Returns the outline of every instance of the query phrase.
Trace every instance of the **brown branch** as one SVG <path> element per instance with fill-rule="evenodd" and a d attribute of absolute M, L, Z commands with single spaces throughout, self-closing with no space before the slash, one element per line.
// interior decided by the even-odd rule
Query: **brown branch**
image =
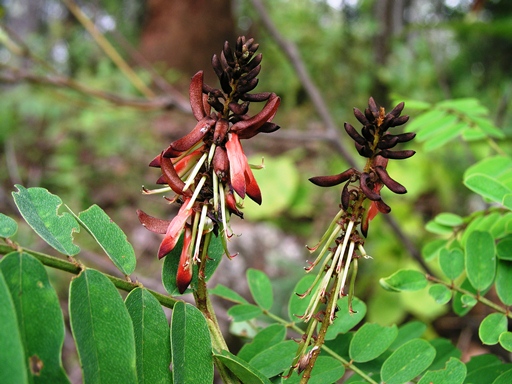
<path fill-rule="evenodd" d="M 304 87 L 320 117 L 324 123 L 331 143 L 347 162 L 352 167 L 356 167 L 356 162 L 353 156 L 349 152 L 339 137 L 339 130 L 327 108 L 327 105 L 319 90 L 310 77 L 298 50 L 295 44 L 285 39 L 278 30 L 268 14 L 261 0 L 252 0 L 252 4 L 257 11 L 263 24 L 272 37 L 288 58 L 291 64 L 295 70 L 299 79 Z"/>
<path fill-rule="evenodd" d="M 145 111 L 176 108 L 182 112 L 191 113 L 190 105 L 186 99 L 182 97 L 171 97 L 167 96 L 157 97 L 151 100 L 135 98 L 125 98 L 115 94 L 92 88 L 65 76 L 53 75 L 40 76 L 21 70 L 14 68 L 10 68 L 0 73 L 0 83 L 17 83 L 23 81 L 33 84 L 49 85 L 57 87 L 68 88 L 83 94 L 105 100 L 115 105 L 122 106 L 126 106 Z"/>
<path fill-rule="evenodd" d="M 251 0 L 264 26 L 272 37 L 288 58 L 298 77 L 305 89 L 319 115 L 326 127 L 326 133 L 322 138 L 328 137 L 329 141 L 351 167 L 357 167 L 355 159 L 347 150 L 340 138 L 339 134 L 340 130 L 335 123 L 319 90 L 310 77 L 298 50 L 295 44 L 285 39 L 281 34 L 271 19 L 261 0 Z M 419 263 L 426 273 L 431 275 L 432 272 L 423 259 L 419 250 L 408 236 L 403 231 L 393 217 L 388 214 L 384 218 L 397 237 L 402 243 L 413 258 Z"/>

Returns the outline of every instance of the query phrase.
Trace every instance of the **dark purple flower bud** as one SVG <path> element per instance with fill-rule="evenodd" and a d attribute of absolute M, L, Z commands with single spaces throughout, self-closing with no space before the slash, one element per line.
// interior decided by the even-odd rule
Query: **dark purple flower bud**
<path fill-rule="evenodd" d="M 212 66 L 219 80 L 224 72 L 224 71 L 221 64 L 219 59 L 217 55 L 215 53 L 212 57 Z"/>
<path fill-rule="evenodd" d="M 359 109 L 355 108 L 354 109 L 354 115 L 360 123 L 364 125 L 364 126 L 370 124 L 367 118 L 366 117 Z"/>
<path fill-rule="evenodd" d="M 251 70 L 260 64 L 262 60 L 262 54 L 260 53 L 252 58 L 252 60 L 247 64 L 246 64 L 245 68 L 250 71 Z"/>
<path fill-rule="evenodd" d="M 391 111 L 388 113 L 396 118 L 399 117 L 401 113 L 403 110 L 405 104 L 403 103 L 405 102 L 401 102 L 394 107 L 392 111 Z"/>
<path fill-rule="evenodd" d="M 367 126 L 363 126 L 362 131 L 361 129 L 362 134 L 367 141 L 373 143 L 374 139 L 375 130 L 375 126 L 373 125 L 365 125 Z"/>
<path fill-rule="evenodd" d="M 398 142 L 398 137 L 397 137 L 393 135 L 387 134 L 383 136 L 382 136 L 377 145 L 378 149 L 388 149 L 394 147 L 399 141 Z"/>
<path fill-rule="evenodd" d="M 239 104 L 236 102 L 231 102 L 228 104 L 228 108 L 235 114 L 240 115 L 245 115 L 248 111 L 249 106 L 249 102 L 245 102 L 241 104 Z"/>
<path fill-rule="evenodd" d="M 341 195 L 341 203 L 344 210 L 347 210 L 349 207 L 350 202 L 350 198 L 351 192 L 350 194 L 349 186 L 350 182 L 348 181 L 344 186 Z"/>
<path fill-rule="evenodd" d="M 397 138 L 399 143 L 407 142 L 415 138 L 416 134 L 417 133 L 411 132 L 407 133 L 404 133 L 396 135 Z"/>
<path fill-rule="evenodd" d="M 237 93 L 240 94 L 244 94 L 251 91 L 252 90 L 256 87 L 259 81 L 258 77 L 253 79 L 248 82 L 248 83 L 237 87 Z"/>
<path fill-rule="evenodd" d="M 240 99 L 245 101 L 254 102 L 260 102 L 268 100 L 272 93 L 268 92 L 262 92 L 260 93 L 250 94 L 246 93 L 241 96 Z"/>
<path fill-rule="evenodd" d="M 337 185 L 342 183 L 350 179 L 353 175 L 358 172 L 353 168 L 351 168 L 339 174 L 330 176 L 319 176 L 310 178 L 309 181 L 318 186 L 325 187 L 329 187 Z"/>
<path fill-rule="evenodd" d="M 362 192 L 366 195 L 369 200 L 376 201 L 381 200 L 381 197 L 379 193 L 378 193 L 373 190 L 373 184 L 370 180 L 370 176 L 367 172 L 362 172 L 360 178 L 360 185 Z M 370 186 L 369 183 L 371 183 L 371 184 Z"/>
<path fill-rule="evenodd" d="M 229 122 L 225 119 L 221 118 L 216 122 L 213 138 L 213 142 L 217 145 L 224 143 L 226 136 L 227 133 L 229 129 Z"/>
<path fill-rule="evenodd" d="M 390 159 L 404 159 L 412 157 L 415 153 L 415 152 L 416 151 L 412 150 L 392 151 L 387 149 L 384 149 L 379 152 L 380 156 Z"/>
<path fill-rule="evenodd" d="M 404 124 L 409 120 L 409 116 L 408 115 L 404 115 L 396 118 L 391 122 L 390 127 L 394 127 L 399 126 Z"/>
<path fill-rule="evenodd" d="M 348 135 L 355 141 L 359 144 L 364 146 L 367 142 L 364 137 L 360 135 L 354 127 L 348 123 L 346 123 L 345 122 L 344 127 Z"/>
<path fill-rule="evenodd" d="M 392 192 L 399 194 L 403 194 L 407 193 L 407 191 L 405 187 L 390 177 L 387 171 L 384 167 L 376 166 L 375 171 L 384 185 L 389 188 Z"/>
<path fill-rule="evenodd" d="M 381 200 L 377 201 L 376 200 L 376 204 L 379 211 L 380 212 L 384 214 L 389 214 L 387 213 L 391 212 L 391 208 L 385 203 Z"/>
<path fill-rule="evenodd" d="M 356 149 L 361 156 L 370 158 L 373 154 L 373 152 L 369 147 L 367 142 L 364 146 L 359 144 L 360 143 L 355 142 L 355 145 Z"/>
<path fill-rule="evenodd" d="M 368 103 L 369 109 L 372 114 L 375 117 L 373 118 L 378 118 L 380 113 L 380 109 L 373 98 L 374 97 L 370 97 Z"/>

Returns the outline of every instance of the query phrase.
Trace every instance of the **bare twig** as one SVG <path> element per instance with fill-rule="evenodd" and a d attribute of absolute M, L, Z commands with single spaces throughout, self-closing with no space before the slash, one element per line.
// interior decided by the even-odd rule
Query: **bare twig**
<path fill-rule="evenodd" d="M 348 151 L 339 137 L 339 130 L 327 108 L 326 103 L 319 90 L 311 79 L 297 48 L 292 42 L 286 40 L 280 33 L 268 14 L 261 0 L 252 0 L 253 5 L 257 11 L 261 20 L 265 27 L 288 58 L 302 84 L 303 85 L 320 117 L 326 126 L 327 134 L 330 139 L 330 143 L 334 145 L 337 150 L 352 168 L 357 166 L 353 156 Z"/>
<path fill-rule="evenodd" d="M 16 83 L 21 81 L 25 81 L 29 83 L 68 88 L 83 94 L 105 100 L 113 104 L 120 106 L 127 106 L 144 111 L 176 108 L 187 113 L 191 112 L 190 106 L 184 97 L 170 97 L 168 96 L 156 97 L 150 100 L 130 98 L 125 98 L 118 95 L 89 87 L 68 77 L 55 75 L 40 76 L 14 68 L 10 68 L 2 65 L 3 69 L 8 68 L 0 73 L 0 82 L 7 83 Z"/>
<path fill-rule="evenodd" d="M 309 75 L 296 46 L 291 42 L 286 40 L 280 33 L 271 19 L 261 0 L 251 0 L 264 26 L 272 37 L 280 47 L 288 58 L 302 84 L 304 87 L 319 115 L 326 127 L 327 131 L 326 135 L 322 135 L 322 139 L 328 137 L 329 142 L 334 145 L 336 149 L 345 160 L 352 167 L 356 167 L 356 162 L 353 156 L 348 152 L 340 139 L 339 129 L 335 123 L 320 92 Z M 415 260 L 421 265 L 425 272 L 431 275 L 431 271 L 423 259 L 419 250 L 411 240 L 400 227 L 394 218 L 388 214 L 384 218 L 395 234 Z"/>
<path fill-rule="evenodd" d="M 85 15 L 73 0 L 62 0 L 63 2 L 69 10 L 91 35 L 104 52 L 118 67 L 136 88 L 145 96 L 149 99 L 154 98 L 156 95 L 141 79 L 132 68 L 131 68 L 110 43 L 96 27 L 92 21 Z"/>

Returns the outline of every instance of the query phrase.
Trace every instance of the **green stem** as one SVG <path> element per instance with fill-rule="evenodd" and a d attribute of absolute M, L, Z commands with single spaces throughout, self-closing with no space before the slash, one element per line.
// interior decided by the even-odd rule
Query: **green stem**
<path fill-rule="evenodd" d="M 471 296 L 476 300 L 498 312 L 505 314 L 508 317 L 512 319 L 512 313 L 506 308 L 499 305 L 484 297 L 479 294 L 476 294 L 460 287 L 456 286 L 452 283 L 448 283 L 437 278 L 433 276 L 427 274 L 426 276 L 427 280 L 440 284 L 441 284 L 454 291 Z"/>
<path fill-rule="evenodd" d="M 0 254 L 5 255 L 13 251 L 24 252 L 36 258 L 45 266 L 64 271 L 72 274 L 77 275 L 86 267 L 78 263 L 71 262 L 52 256 L 32 250 L 19 247 L 15 249 L 11 246 L 0 244 Z M 143 287 L 142 283 L 133 282 L 107 274 L 103 273 L 118 289 L 129 292 L 138 287 Z M 159 301 L 161 305 L 172 309 L 175 304 L 180 300 L 162 294 L 147 288 L 145 288 Z"/>
<path fill-rule="evenodd" d="M 379 384 L 372 379 L 360 369 L 351 362 L 345 359 L 328 347 L 324 345 L 320 348 L 335 359 L 341 362 L 346 368 L 351 370 L 358 374 L 365 380 L 372 384 Z M 262 308 L 261 308 L 263 314 L 278 323 L 283 325 L 287 328 L 294 331 L 299 334 L 303 334 L 304 330 L 299 327 L 296 323 L 286 320 Z"/>
<path fill-rule="evenodd" d="M 201 256 L 201 261 L 199 266 L 197 290 L 193 293 L 197 308 L 202 312 L 205 317 L 210 333 L 212 341 L 212 347 L 215 353 L 224 350 L 229 351 L 226 343 L 219 326 L 217 318 L 212 305 L 206 284 L 206 282 L 204 270 L 208 259 L 207 252 L 211 238 L 212 233 L 210 231 L 204 238 L 203 250 Z M 224 383 L 231 384 L 241 383 L 227 368 L 222 362 L 215 358 L 215 364 Z"/>

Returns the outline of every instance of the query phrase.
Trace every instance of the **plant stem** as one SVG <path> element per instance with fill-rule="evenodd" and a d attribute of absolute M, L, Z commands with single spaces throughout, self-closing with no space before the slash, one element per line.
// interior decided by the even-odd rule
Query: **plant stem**
<path fill-rule="evenodd" d="M 204 272 L 206 264 L 208 260 L 207 252 L 211 238 L 212 233 L 210 231 L 204 238 L 203 250 L 201 254 L 201 259 L 199 267 L 197 290 L 193 293 L 197 308 L 202 312 L 205 317 L 209 329 L 212 342 L 212 348 L 215 352 L 219 352 L 223 350 L 229 351 L 227 345 L 220 329 L 216 315 L 209 296 Z M 215 364 L 224 383 L 241 383 L 227 368 L 222 362 L 215 358 Z"/>
<path fill-rule="evenodd" d="M 440 284 L 441 284 L 454 291 L 471 296 L 476 300 L 498 312 L 505 314 L 508 317 L 512 319 L 512 313 L 508 309 L 501 306 L 484 297 L 479 294 L 474 294 L 474 293 L 457 286 L 452 283 L 448 283 L 437 278 L 433 276 L 427 274 L 426 276 L 427 280 Z"/>
<path fill-rule="evenodd" d="M 78 275 L 86 267 L 83 265 L 67 261 L 59 258 L 35 251 L 23 248 L 14 249 L 10 246 L 0 244 L 0 254 L 5 255 L 13 251 L 24 252 L 36 258 L 45 266 L 71 273 L 71 274 Z M 133 282 L 107 274 L 102 272 L 118 289 L 129 292 L 138 287 L 143 287 L 142 283 Z M 182 301 L 169 296 L 164 295 L 151 289 L 145 288 L 149 292 L 159 301 L 161 305 L 172 309 L 175 304 L 179 301 Z"/>

